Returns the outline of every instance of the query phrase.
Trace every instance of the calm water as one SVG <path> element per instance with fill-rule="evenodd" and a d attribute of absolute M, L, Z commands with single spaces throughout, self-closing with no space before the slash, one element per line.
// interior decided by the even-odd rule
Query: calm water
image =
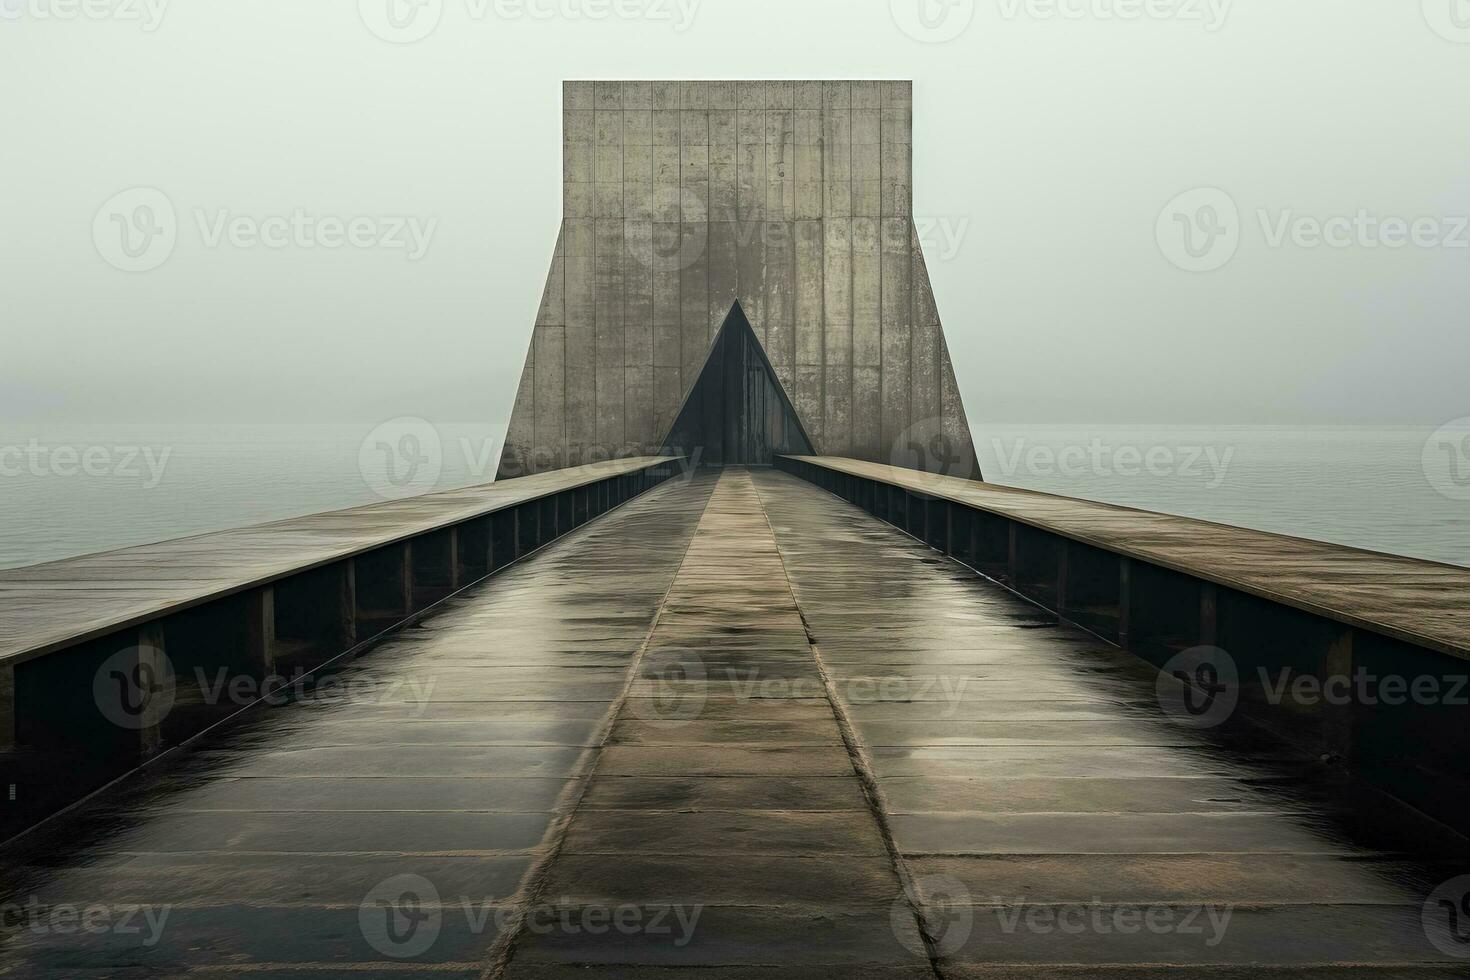
<path fill-rule="evenodd" d="M 476 484 L 493 480 L 504 427 L 391 425 L 387 426 L 100 426 L 0 427 L 0 567 L 8 567 L 382 500 L 384 495 Z M 1448 465 L 1464 454 L 1464 475 L 1470 475 L 1470 445 L 1434 437 L 1432 428 L 1127 427 L 975 426 L 976 440 L 987 480 L 1470 566 L 1470 501 L 1470 480 Z"/>
<path fill-rule="evenodd" d="M 1436 430 L 1432 427 L 1124 427 L 993 426 L 975 438 L 987 480 L 1002 483 L 1433 560 L 1470 565 L 1470 432 Z"/>

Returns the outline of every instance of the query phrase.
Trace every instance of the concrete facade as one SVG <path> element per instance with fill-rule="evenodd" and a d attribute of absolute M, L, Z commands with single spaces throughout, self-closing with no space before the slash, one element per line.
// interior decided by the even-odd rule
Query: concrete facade
<path fill-rule="evenodd" d="M 658 449 L 698 376 L 718 330 L 737 299 L 818 452 L 979 478 L 973 446 L 912 216 L 912 96 L 908 81 L 574 81 L 563 85 L 563 221 L 508 431 L 499 475 L 511 477 Z"/>

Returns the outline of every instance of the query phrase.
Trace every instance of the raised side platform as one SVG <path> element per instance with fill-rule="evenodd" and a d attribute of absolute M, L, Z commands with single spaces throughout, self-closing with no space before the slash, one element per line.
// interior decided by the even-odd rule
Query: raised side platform
<path fill-rule="evenodd" d="M 462 588 L 499 570 L 680 471 L 680 460 L 668 457 L 640 457 L 86 556 L 0 572 L 0 840 L 104 781 L 265 697 L 282 697 L 309 672 L 371 641 Z"/>
<path fill-rule="evenodd" d="M 1318 757 L 1324 765 L 1352 771 L 1462 831 L 1470 826 L 1470 730 L 1464 723 L 1470 703 L 1470 569 L 1178 517 L 833 457 L 782 457 L 777 465 L 832 492 L 1077 624 L 1137 653 L 1186 683 L 1179 695 L 1181 709 L 1197 714 L 1200 726 L 1246 722 L 1264 726 Z"/>

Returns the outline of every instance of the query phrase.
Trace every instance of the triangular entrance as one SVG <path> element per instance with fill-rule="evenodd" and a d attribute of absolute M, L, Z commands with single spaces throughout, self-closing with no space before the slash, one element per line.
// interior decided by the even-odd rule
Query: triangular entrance
<path fill-rule="evenodd" d="M 702 371 L 665 438 L 662 449 L 697 460 L 701 465 L 716 466 L 734 464 L 769 465 L 776 454 L 814 455 L 813 446 L 737 301 L 719 331 Z"/>

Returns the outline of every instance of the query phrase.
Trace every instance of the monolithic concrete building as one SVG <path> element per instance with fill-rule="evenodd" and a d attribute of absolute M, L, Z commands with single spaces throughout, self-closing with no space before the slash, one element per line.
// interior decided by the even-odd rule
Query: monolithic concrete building
<path fill-rule="evenodd" d="M 912 216 L 912 87 L 907 81 L 577 81 L 564 85 L 563 221 L 508 432 L 499 473 L 512 476 L 667 449 L 701 453 L 707 462 L 766 462 L 773 451 L 841 455 L 978 479 L 974 450 Z"/>

